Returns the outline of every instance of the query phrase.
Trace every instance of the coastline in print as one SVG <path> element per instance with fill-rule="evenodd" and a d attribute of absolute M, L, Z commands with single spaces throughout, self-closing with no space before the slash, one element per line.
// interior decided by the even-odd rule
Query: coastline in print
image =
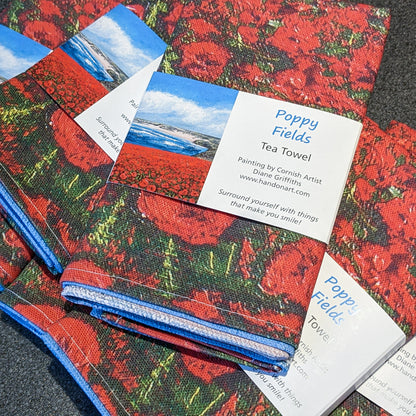
<path fill-rule="evenodd" d="M 212 160 L 217 149 L 237 96 L 238 91 L 190 79 L 159 72 L 155 72 L 139 106 L 132 126 L 126 140 L 127 142 L 160 149 L 181 154 L 194 156 L 208 160 Z"/>
<path fill-rule="evenodd" d="M 152 122 L 145 120 L 135 119 L 127 136 L 126 142 L 139 145 L 191 156 L 195 156 L 207 160 L 212 160 L 218 147 L 220 140 L 219 138 L 159 123 Z"/>
<path fill-rule="evenodd" d="M 61 46 L 62 50 L 105 86 L 108 90 L 112 90 L 156 59 L 164 53 L 166 45 L 153 31 L 132 12 L 123 5 L 119 5 Z"/>

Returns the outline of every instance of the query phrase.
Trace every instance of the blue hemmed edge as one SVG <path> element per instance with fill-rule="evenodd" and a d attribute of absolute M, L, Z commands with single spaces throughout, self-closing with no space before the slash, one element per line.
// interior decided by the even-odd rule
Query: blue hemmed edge
<path fill-rule="evenodd" d="M 91 291 L 110 295 L 121 300 L 125 300 L 132 303 L 145 306 L 189 320 L 206 326 L 215 329 L 250 340 L 276 348 L 289 353 L 289 361 L 295 353 L 295 348 L 286 342 L 273 340 L 236 329 L 204 321 L 200 319 L 165 308 L 145 302 L 139 300 L 128 296 L 115 293 L 107 290 L 94 287 L 83 284 L 71 282 L 72 283 L 62 282 L 63 289 L 62 296 L 75 303 L 83 304 L 87 306 L 123 316 L 129 319 L 155 327 L 162 330 L 167 330 L 167 326 L 158 326 L 156 322 L 152 321 L 152 323 L 146 318 L 121 310 L 97 303 L 93 301 L 75 297 L 66 293 L 66 289 L 71 286 L 77 286 Z M 173 330 L 171 326 L 167 331 L 199 341 L 207 342 L 211 345 L 234 350 L 259 361 L 280 366 L 285 360 L 278 361 L 271 359 L 264 355 L 257 354 L 251 351 L 247 355 L 247 351 L 239 348 L 229 348 L 233 345 L 219 342 L 215 343 L 212 339 L 202 339 L 193 333 L 189 335 L 180 330 Z"/>
<path fill-rule="evenodd" d="M 65 368 L 85 393 L 100 413 L 104 416 L 111 416 L 111 415 L 89 385 L 66 355 L 52 337 L 48 333 L 41 329 L 26 318 L 14 310 L 14 309 L 0 301 L 0 309 L 14 320 L 27 329 L 42 340 L 46 346 L 53 354 L 57 359 Z"/>
<path fill-rule="evenodd" d="M 72 362 L 56 342 L 51 335 L 45 332 L 41 339 L 49 349 L 58 360 L 65 368 L 68 372 L 73 378 L 88 397 L 100 413 L 104 416 L 112 416 L 108 411 L 95 393 L 92 388 L 89 384 L 76 368 Z"/>
<path fill-rule="evenodd" d="M 24 327 L 40 338 L 42 339 L 42 337 L 45 333 L 44 331 L 30 321 L 30 320 L 23 316 L 8 305 L 3 303 L 0 298 L 0 309 L 17 322 Z"/>
<path fill-rule="evenodd" d="M 127 326 L 121 324 L 116 321 L 103 317 L 102 313 L 108 312 L 111 313 L 108 309 L 103 310 L 95 307 L 91 309 L 90 315 L 100 320 L 120 329 L 137 334 L 142 336 L 149 337 L 148 335 Z M 286 376 L 290 366 L 289 363 L 290 358 L 288 361 L 279 361 L 278 367 L 280 368 L 280 371 L 273 371 L 279 376 Z M 255 371 L 266 375 L 270 375 L 271 373 L 270 369 L 265 368 L 264 364 L 257 362 L 253 359 L 252 364 L 256 365 Z M 239 364 L 243 369 L 246 368 L 253 370 L 253 368 Z"/>
<path fill-rule="evenodd" d="M 219 330 L 229 334 L 239 336 L 246 339 L 264 344 L 273 347 L 278 348 L 286 352 L 290 355 L 293 355 L 295 351 L 295 347 L 283 341 L 278 341 L 268 338 L 260 336 L 247 332 L 222 325 L 208 322 L 190 315 L 179 312 L 140 300 L 132 297 L 96 287 L 76 282 L 64 282 L 62 284 L 63 289 L 62 296 L 66 297 L 65 292 L 66 287 L 76 286 L 90 290 L 93 292 L 103 293 L 114 297 L 126 301 L 151 308 L 155 310 L 171 314 L 180 318 L 186 319 L 213 329 Z M 90 301 L 89 306 L 98 306 L 102 308 L 105 306 Z M 77 299 L 77 304 L 84 299 L 74 298 Z"/>
<path fill-rule="evenodd" d="M 59 261 L 53 252 L 48 246 L 45 241 L 32 223 L 30 219 L 23 211 L 15 201 L 0 179 L 0 204 L 5 212 L 5 216 L 14 223 L 15 227 L 21 234 L 28 244 L 45 263 L 49 269 L 54 274 L 60 274 L 63 272 L 63 268 Z"/>
<path fill-rule="evenodd" d="M 102 313 L 107 312 L 113 314 L 117 314 L 128 319 L 134 320 L 138 323 L 152 327 L 165 332 L 175 334 L 194 341 L 209 345 L 213 348 L 218 347 L 224 350 L 234 351 L 247 357 L 247 362 L 251 360 L 252 364 L 258 367 L 269 368 L 268 374 L 270 374 L 271 368 L 273 365 L 273 371 L 281 375 L 285 375 L 289 368 L 287 360 L 273 361 L 253 351 L 229 344 L 210 339 L 182 330 L 178 330 L 167 325 L 160 324 L 156 325 L 154 321 L 149 320 L 145 318 L 134 316 L 136 315 L 125 313 L 121 314 L 119 310 L 108 307 L 101 308 L 93 307 L 91 315 L 108 323 L 114 326 L 117 326 L 131 332 L 137 332 L 130 328 L 116 323 L 109 319 L 102 317 Z M 278 372 L 276 367 L 280 370 Z"/>

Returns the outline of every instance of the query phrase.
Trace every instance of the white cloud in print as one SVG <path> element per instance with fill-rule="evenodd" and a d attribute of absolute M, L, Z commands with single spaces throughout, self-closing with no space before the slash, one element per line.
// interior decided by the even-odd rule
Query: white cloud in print
<path fill-rule="evenodd" d="M 85 35 L 97 44 L 104 52 L 108 53 L 117 65 L 130 76 L 135 73 L 153 60 L 153 59 L 140 49 L 133 45 L 132 41 L 128 34 L 122 29 L 118 23 L 108 16 L 103 16 L 84 31 Z"/>
<path fill-rule="evenodd" d="M 179 97 L 171 93 L 158 91 L 148 91 L 145 95 L 138 111 L 137 117 L 159 122 L 170 125 L 218 137 L 222 137 L 221 136 L 230 114 L 230 110 L 214 106 L 204 107 L 191 100 Z"/>
<path fill-rule="evenodd" d="M 16 56 L 14 52 L 3 45 L 0 44 L 0 75 L 6 78 L 10 78 L 23 72 L 35 63 L 33 61 L 20 56 Z"/>

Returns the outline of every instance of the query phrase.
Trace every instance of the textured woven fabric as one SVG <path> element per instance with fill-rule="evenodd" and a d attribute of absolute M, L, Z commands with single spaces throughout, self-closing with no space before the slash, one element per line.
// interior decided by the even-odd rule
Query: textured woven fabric
<path fill-rule="evenodd" d="M 358 393 L 354 392 L 340 405 L 331 413 L 331 416 L 388 416 L 391 414 L 386 411 L 375 404 Z"/>
<path fill-rule="evenodd" d="M 171 34 L 181 11 L 183 0 L 128 0 L 124 1 L 112 0 L 82 0 L 53 2 L 42 0 L 10 0 L 0 13 L 0 23 L 52 49 L 56 48 L 119 4 L 124 4 L 146 22 L 146 24 L 159 34 L 162 38 L 167 39 Z"/>
<path fill-rule="evenodd" d="M 40 43 L 49 48 L 54 49 L 78 32 L 90 24 L 99 17 L 118 4 L 120 1 L 110 0 L 90 0 L 64 1 L 56 2 L 41 0 L 11 0 L 7 6 L 1 11 L 0 18 L 0 23 Z"/>
<path fill-rule="evenodd" d="M 1 128 L 3 139 L 0 144 L 0 180 L 2 187 L 2 205 L 8 217 L 35 251 L 55 273 L 62 271 L 62 266 L 67 262 L 86 226 L 95 201 L 101 196 L 100 191 L 104 185 L 113 162 L 91 139 L 39 86 L 30 76 L 24 74 L 0 85 Z"/>
<path fill-rule="evenodd" d="M 380 305 L 405 333 L 409 337 L 416 333 L 416 268 L 415 245 L 416 219 L 415 213 L 416 195 L 415 178 L 416 174 L 414 146 L 416 141 L 416 133 L 408 128 L 404 129 L 400 126 L 391 129 L 392 134 L 383 132 L 374 122 L 366 120 L 361 140 L 360 148 L 354 159 L 330 242 L 328 252 Z"/>
<path fill-rule="evenodd" d="M 61 318 L 66 315 L 69 303 L 62 298 L 60 294 L 58 279 L 50 273 L 44 265 L 38 263 L 37 259 L 33 259 L 27 265 L 16 279 L 5 288 L 1 295 L 0 304 L 0 308 L 17 321 L 39 336 L 43 334 L 49 326 Z"/>
<path fill-rule="evenodd" d="M 190 205 L 114 183 L 109 183 L 88 234 L 63 275 L 64 295 L 70 299 L 87 303 L 95 308 L 98 315 L 106 311 L 180 335 L 228 351 L 234 359 L 236 353 L 246 355 L 253 364 L 276 365 L 291 355 L 298 342 L 304 318 L 325 248 L 324 244 L 295 233 Z M 388 24 L 388 14 L 385 10 L 368 7 L 340 5 L 329 2 L 232 2 L 202 1 L 186 5 L 162 65 L 165 71 L 264 95 L 283 98 L 359 119 L 363 116 L 381 57 Z M 243 76 L 237 71 L 250 68 L 255 69 L 256 76 Z M 275 350 L 275 358 L 261 345 L 267 345 Z M 118 171 L 118 180 L 110 180 L 123 183 L 123 172 Z M 144 189 L 156 191 L 154 183 Z M 158 186 L 169 191 L 162 180 Z"/>
<path fill-rule="evenodd" d="M 395 138 L 397 143 L 404 147 L 410 152 L 414 152 L 416 145 L 416 134 L 415 130 L 403 123 L 394 121 L 389 124 L 386 131 L 391 137 Z"/>
<path fill-rule="evenodd" d="M 189 3 L 184 9 L 161 67 L 166 72 L 245 91 L 328 110 L 349 117 L 361 119 L 365 115 L 366 107 L 380 62 L 389 23 L 389 12 L 385 9 L 324 0 L 250 1 L 203 0 Z"/>
<path fill-rule="evenodd" d="M 108 185 L 91 224 L 89 232 L 66 269 L 61 280 L 65 295 L 75 300 L 88 302 L 97 308 L 119 313 L 128 318 L 146 323 L 130 306 L 139 305 L 143 301 L 157 305 L 173 314 L 186 314 L 198 323 L 209 322 L 220 328 L 233 328 L 247 334 L 253 333 L 276 341 L 284 341 L 296 346 L 325 245 L 271 227 L 146 193 L 133 197 L 127 188 L 120 195 L 119 188 Z M 84 286 L 96 294 L 88 299 L 74 292 Z M 108 300 L 95 298 L 105 293 L 114 299 Z"/>
<path fill-rule="evenodd" d="M 131 77 L 132 68 L 140 69 L 145 61 L 144 54 L 149 54 L 156 37 L 150 32 L 139 31 L 132 33 L 133 28 L 143 22 L 150 28 L 162 39 L 167 42 L 172 34 L 174 23 L 181 11 L 182 7 L 180 1 L 166 2 L 150 2 L 146 1 L 139 4 L 118 5 L 88 27 L 89 33 L 95 33 L 95 40 L 103 36 L 103 28 L 108 27 L 107 37 L 100 45 L 110 43 L 107 51 L 113 52 L 110 56 L 115 62 L 109 60 L 102 66 L 100 60 L 94 63 L 94 56 L 89 54 L 87 60 L 85 55 L 77 56 L 80 51 L 87 53 L 89 46 L 88 33 L 82 37 L 78 35 L 70 39 L 28 71 L 53 99 L 72 117 L 76 117 L 110 92 L 126 80 L 127 75 Z M 129 42 L 122 38 L 111 41 L 111 31 L 120 31 L 121 26 L 130 37 Z M 125 53 L 114 56 L 114 50 L 118 49 Z M 161 55 L 165 48 L 163 47 L 157 56 Z M 149 35 L 149 39 L 142 39 Z"/>
<path fill-rule="evenodd" d="M 415 335 L 416 296 L 415 287 L 416 281 L 414 243 L 416 217 L 414 213 L 415 196 L 415 161 L 416 131 L 402 123 L 392 121 L 384 133 L 374 122 L 366 120 L 362 139 L 363 149 L 354 159 L 344 196 L 334 230 L 329 252 L 383 308 L 410 338 Z M 333 412 L 333 416 L 349 415 L 358 416 L 389 415 L 359 393 L 355 392 Z"/>
<path fill-rule="evenodd" d="M 249 379 L 242 370 L 226 361 L 210 358 L 195 351 L 190 351 L 185 348 L 176 349 L 159 342 L 109 326 L 88 315 L 88 309 L 70 304 L 60 296 L 60 287 L 56 278 L 33 260 L 15 281 L 0 294 L 0 308 L 41 338 L 85 391 L 103 415 L 160 415 L 177 414 L 190 415 L 203 413 L 209 415 L 222 414 L 225 408 L 232 414 L 239 412 L 256 415 L 279 415 L 277 411 Z"/>
<path fill-rule="evenodd" d="M 0 291 L 15 279 L 29 262 L 33 256 L 33 253 L 22 238 L 20 236 L 7 222 L 3 216 L 0 216 Z"/>
<path fill-rule="evenodd" d="M 27 303 L 35 305 L 33 312 L 27 312 L 28 308 L 21 308 L 16 317 L 21 316 L 26 317 L 21 322 L 35 322 L 34 326 L 42 327 L 42 332 L 49 331 L 51 337 L 47 342 L 95 402 L 98 408 L 105 414 L 136 414 L 140 412 L 147 414 L 170 414 L 178 405 L 178 414 L 191 414 L 195 411 L 213 415 L 228 409 L 230 414 L 277 414 L 256 388 L 246 387 L 250 383 L 246 378 L 240 384 L 233 380 L 235 369 L 215 361 L 213 366 L 207 365 L 208 359 L 194 359 L 193 355 L 189 361 L 177 353 L 172 356 L 170 347 L 159 348 L 160 344 L 152 342 L 144 338 L 137 338 L 101 324 L 81 312 L 73 312 L 57 321 L 63 314 L 59 310 L 63 304 L 70 305 L 59 297 L 59 291 L 56 287 L 56 280 L 45 271 L 39 274 L 39 267 L 32 264 L 19 287 L 23 288 L 28 284 L 27 292 L 31 293 L 34 283 L 38 282 L 36 290 L 40 293 Z M 376 415 L 384 413 L 358 396 L 354 396 L 333 414 L 363 414 Z M 115 346 L 122 346 L 123 354 L 117 355 L 113 364 L 109 364 L 109 357 L 114 356 Z M 39 284 L 41 275 L 47 276 L 53 284 L 48 284 L 43 287 Z M 52 298 L 52 307 L 49 311 L 46 306 L 49 302 L 44 299 L 47 293 Z M 136 344 L 138 339 L 143 341 L 146 346 L 129 348 Z M 172 380 L 177 384 L 165 382 L 173 374 L 178 376 Z M 234 385 L 242 386 L 241 392 L 229 387 Z M 187 384 L 185 374 L 190 374 L 192 381 Z M 114 363 L 126 364 L 128 371 Z M 223 372 L 218 370 L 218 365 L 222 368 L 232 368 Z M 133 387 L 140 382 L 140 389 L 134 391 Z M 180 362 L 171 367 L 173 358 Z M 174 254 L 165 256 L 175 261 Z M 21 293 L 16 283 L 15 293 Z M 176 372 L 168 372 L 167 369 L 176 368 Z M 139 352 L 139 356 L 132 354 L 131 350 Z M 217 382 L 224 390 L 217 390 Z M 97 364 L 102 364 L 105 374 Z M 202 381 L 204 389 L 197 385 Z M 148 362 L 159 364 L 152 367 Z M 213 392 L 211 396 L 207 395 L 206 391 Z M 114 258 L 114 264 L 121 258 Z M 129 357 L 124 362 L 121 357 Z M 253 256 L 250 249 L 247 255 Z M 232 375 L 228 381 L 228 372 Z M 138 380 L 138 374 L 144 374 Z M 144 355 L 147 361 L 142 362 Z M 60 324 L 53 325 L 54 321 Z M 147 369 L 142 373 L 142 368 Z"/>

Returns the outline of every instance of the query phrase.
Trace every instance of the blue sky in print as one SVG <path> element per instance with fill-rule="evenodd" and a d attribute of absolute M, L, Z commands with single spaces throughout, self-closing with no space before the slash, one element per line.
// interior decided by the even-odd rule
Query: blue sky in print
<path fill-rule="evenodd" d="M 0 25 L 0 77 L 7 79 L 9 79 L 25 71 L 49 54 L 50 50 L 42 45 L 23 35 L 5 26 Z"/>
<path fill-rule="evenodd" d="M 177 76 L 156 72 L 153 76 L 135 117 L 151 121 L 221 138 L 238 93 L 236 90 Z"/>
<path fill-rule="evenodd" d="M 166 46 L 165 42 L 158 37 L 151 29 L 132 12 L 120 4 L 81 32 L 109 57 L 130 77 L 145 66 L 164 53 Z"/>

